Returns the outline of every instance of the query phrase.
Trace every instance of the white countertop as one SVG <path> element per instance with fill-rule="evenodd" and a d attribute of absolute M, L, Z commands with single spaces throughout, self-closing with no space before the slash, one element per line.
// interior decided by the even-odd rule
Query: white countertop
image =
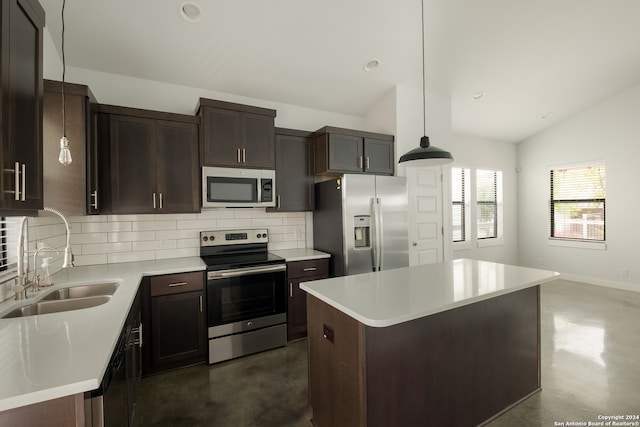
<path fill-rule="evenodd" d="M 328 258 L 331 256 L 330 254 L 309 248 L 299 248 L 295 249 L 288 249 L 269 251 L 272 253 L 285 259 L 287 262 L 298 261 L 315 259 Z"/>
<path fill-rule="evenodd" d="M 422 265 L 300 283 L 300 288 L 353 318 L 366 325 L 374 327 L 385 327 L 412 320 L 547 282 L 558 278 L 559 273 L 548 271 L 468 259 L 459 259 L 440 263 Z"/>
<path fill-rule="evenodd" d="M 76 267 L 62 270 L 53 276 L 54 284 L 52 288 L 42 290 L 34 298 L 29 290 L 29 298 L 22 301 L 7 301 L 0 304 L 0 317 L 18 306 L 33 303 L 54 289 L 71 285 L 117 281 L 120 285 L 108 303 L 96 307 L 66 312 L 6 319 L 0 319 L 0 411 L 74 394 L 94 390 L 98 388 L 143 276 L 205 270 L 205 265 L 199 257 L 190 257 L 164 260 Z"/>

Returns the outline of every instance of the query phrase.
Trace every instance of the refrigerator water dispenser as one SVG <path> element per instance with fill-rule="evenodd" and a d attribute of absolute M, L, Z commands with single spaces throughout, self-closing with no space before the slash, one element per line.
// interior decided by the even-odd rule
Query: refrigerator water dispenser
<path fill-rule="evenodd" d="M 354 217 L 354 232 L 355 248 L 370 248 L 370 215 L 359 215 Z"/>

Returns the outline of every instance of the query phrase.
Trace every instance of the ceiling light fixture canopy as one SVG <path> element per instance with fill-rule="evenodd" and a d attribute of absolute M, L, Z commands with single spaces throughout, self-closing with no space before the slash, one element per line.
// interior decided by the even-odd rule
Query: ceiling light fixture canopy
<path fill-rule="evenodd" d="M 420 138 L 420 143 L 419 147 L 411 150 L 400 157 L 399 163 L 411 162 L 406 166 L 437 166 L 447 164 L 454 161 L 453 157 L 450 152 L 431 145 L 429 138 L 426 134 L 426 110 L 425 65 L 425 53 L 424 40 L 425 36 L 424 23 L 424 0 L 422 0 L 421 18 L 422 30 L 422 65 L 423 69 L 422 78 L 423 110 L 423 126 L 424 136 Z"/>

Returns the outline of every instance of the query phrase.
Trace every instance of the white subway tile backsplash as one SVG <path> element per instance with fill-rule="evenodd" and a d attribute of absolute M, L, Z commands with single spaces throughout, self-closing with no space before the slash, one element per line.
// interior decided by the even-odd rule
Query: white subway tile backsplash
<path fill-rule="evenodd" d="M 95 223 L 82 223 L 82 233 L 103 232 L 113 232 L 132 231 L 132 222 L 99 222 Z"/>
<path fill-rule="evenodd" d="M 220 230 L 244 228 L 268 228 L 270 236 L 269 250 L 301 248 L 306 246 L 305 238 L 310 227 L 308 223 L 313 216 L 306 213 L 267 212 L 263 209 L 221 209 L 206 210 L 199 214 L 135 215 L 98 215 L 69 218 L 72 233 L 71 242 L 76 265 L 87 265 L 162 259 L 199 255 L 199 232 L 207 230 Z M 55 217 L 44 216 L 29 219 L 28 247 L 32 252 L 38 242 L 60 249 L 66 245 L 64 225 Z M 61 266 L 61 255 L 54 255 L 54 268 Z"/>
<path fill-rule="evenodd" d="M 135 231 L 160 230 L 172 230 L 177 229 L 177 220 L 171 221 L 138 221 L 132 223 L 132 230 Z"/>
<path fill-rule="evenodd" d="M 156 259 L 154 251 L 145 251 L 141 252 L 133 252 L 115 253 L 111 253 L 107 254 L 107 263 L 133 262 L 136 261 L 145 261 L 152 260 Z"/>

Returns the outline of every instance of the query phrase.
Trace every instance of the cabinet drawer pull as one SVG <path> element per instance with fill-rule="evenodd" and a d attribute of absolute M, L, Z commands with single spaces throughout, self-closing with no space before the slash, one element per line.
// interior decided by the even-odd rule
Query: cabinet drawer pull
<path fill-rule="evenodd" d="M 161 191 L 159 194 L 159 208 L 162 209 L 163 209 L 163 194 Z"/>
<path fill-rule="evenodd" d="M 241 153 L 240 148 L 237 148 L 237 163 L 241 163 Z"/>
<path fill-rule="evenodd" d="M 21 197 L 21 201 L 25 201 L 26 193 L 26 165 L 24 164 L 22 164 L 22 172 L 21 170 L 22 176 L 22 186 Z"/>
<path fill-rule="evenodd" d="M 199 307 L 201 314 L 203 311 L 203 297 L 201 294 L 199 297 Z"/>
<path fill-rule="evenodd" d="M 140 323 L 138 328 L 132 328 L 131 332 L 132 334 L 134 333 L 138 335 L 137 337 L 132 340 L 133 345 L 137 345 L 141 348 L 142 348 L 143 342 L 143 325 L 144 324 Z"/>
<path fill-rule="evenodd" d="M 290 298 L 293 298 L 293 284 L 294 283 L 290 282 L 289 287 Z"/>
<path fill-rule="evenodd" d="M 15 197 L 13 198 L 17 201 L 21 200 L 20 199 L 20 167 L 19 162 L 15 162 L 14 175 L 15 193 Z"/>
<path fill-rule="evenodd" d="M 91 207 L 95 209 L 96 210 L 98 210 L 98 203 L 97 190 L 94 190 L 91 194 L 91 198 L 93 198 L 93 203 L 91 203 Z"/>
<path fill-rule="evenodd" d="M 366 158 L 366 168 L 367 170 L 370 169 L 370 159 L 368 155 Z"/>
<path fill-rule="evenodd" d="M 156 192 L 152 193 L 153 199 L 153 209 L 156 209 L 157 205 L 156 204 L 156 193 L 154 193 Z"/>
<path fill-rule="evenodd" d="M 315 267 L 311 267 L 307 268 L 304 268 L 303 271 L 315 271 L 318 269 Z"/>
<path fill-rule="evenodd" d="M 361 170 L 363 167 L 363 156 L 359 156 L 358 162 L 358 166 Z"/>
<path fill-rule="evenodd" d="M 279 194 L 277 197 L 277 203 L 276 207 L 279 208 L 281 207 L 281 197 Z"/>
<path fill-rule="evenodd" d="M 173 283 L 169 284 L 169 287 L 175 287 L 184 286 L 188 284 L 188 282 L 175 282 L 177 283 Z"/>

